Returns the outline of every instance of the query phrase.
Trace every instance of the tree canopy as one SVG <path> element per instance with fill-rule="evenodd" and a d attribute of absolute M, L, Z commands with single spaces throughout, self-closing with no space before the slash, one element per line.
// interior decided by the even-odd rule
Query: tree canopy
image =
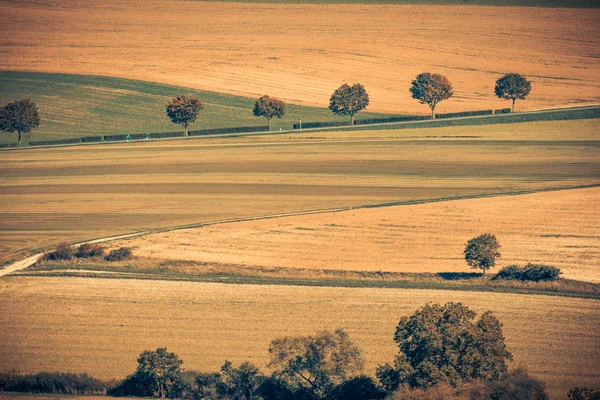
<path fill-rule="evenodd" d="M 173 123 L 182 125 L 184 128 L 184 132 L 185 136 L 188 136 L 188 130 L 189 124 L 196 121 L 198 113 L 204 108 L 202 103 L 194 96 L 184 96 L 186 95 L 176 97 L 169 101 L 166 107 L 166 113 Z"/>
<path fill-rule="evenodd" d="M 395 332 L 394 339 L 400 349 L 393 366 L 387 364 L 378 368 L 377 376 L 387 378 L 382 383 L 394 384 L 385 388 L 389 391 L 395 389 L 394 385 L 406 384 L 418 388 L 427 388 L 442 383 L 447 383 L 453 386 L 473 380 L 492 381 L 500 379 L 507 374 L 507 361 L 512 359 L 511 353 L 506 349 L 501 323 L 489 312 L 484 313 L 479 320 L 475 322 L 476 313 L 460 303 L 449 302 L 443 305 L 437 304 L 429 304 L 416 311 L 411 317 L 401 317 Z"/>
<path fill-rule="evenodd" d="M 354 115 L 367 107 L 369 103 L 369 97 L 364 87 L 359 82 L 351 86 L 344 84 L 334 91 L 330 99 L 330 103 L 329 108 L 334 114 L 343 116 L 347 115 L 351 115 L 351 124 L 354 125 Z"/>
<path fill-rule="evenodd" d="M 514 111 L 514 108 L 516 99 L 524 100 L 531 90 L 531 84 L 525 77 L 515 73 L 509 73 L 496 81 L 495 92 L 496 96 L 503 99 L 512 100 L 512 105 L 511 110 Z"/>
<path fill-rule="evenodd" d="M 286 382 L 292 387 L 298 389 L 303 389 L 311 394 L 315 398 L 320 399 L 329 398 L 335 387 L 350 378 L 359 374 L 363 370 L 364 362 L 361 352 L 357 346 L 352 343 L 348 336 L 341 328 L 334 332 L 326 331 L 319 332 L 314 336 L 284 337 L 272 341 L 269 348 L 270 360 L 269 366 L 275 370 L 275 374 Z"/>
<path fill-rule="evenodd" d="M 421 104 L 428 104 L 432 113 L 432 119 L 435 119 L 435 109 L 438 103 L 451 97 L 454 92 L 451 84 L 447 77 L 439 74 L 426 72 L 416 76 L 415 80 L 412 81 L 412 85 L 410 89 L 413 98 L 419 100 Z"/>
<path fill-rule="evenodd" d="M 163 398 L 169 395 L 170 391 L 180 380 L 182 360 L 174 353 L 168 352 L 166 348 L 157 348 L 156 351 L 144 351 L 138 359 L 138 366 L 135 375 L 142 377 L 153 383 L 154 396 Z"/>
<path fill-rule="evenodd" d="M 18 134 L 18 146 L 21 146 L 22 134 L 27 133 L 38 126 L 40 121 L 38 110 L 36 104 L 31 101 L 27 98 L 26 98 L 7 104 L 0 109 L 0 130 L 11 133 L 16 131 Z"/>
<path fill-rule="evenodd" d="M 485 275 L 487 269 L 494 267 L 496 258 L 501 258 L 501 253 L 497 250 L 501 247 L 496 238 L 493 234 L 486 233 L 469 240 L 464 250 L 465 261 L 474 269 L 482 269 Z"/>
<path fill-rule="evenodd" d="M 261 116 L 266 118 L 269 122 L 269 130 L 271 130 L 271 123 L 273 117 L 281 118 L 285 115 L 286 107 L 285 103 L 281 100 L 267 95 L 264 95 L 257 100 L 254 106 L 253 113 L 256 116 Z"/>

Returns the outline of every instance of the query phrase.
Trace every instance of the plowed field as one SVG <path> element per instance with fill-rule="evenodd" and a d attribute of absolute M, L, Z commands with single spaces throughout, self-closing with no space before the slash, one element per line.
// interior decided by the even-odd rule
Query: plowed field
<path fill-rule="evenodd" d="M 519 110 L 600 100 L 600 83 L 598 49 L 600 45 L 600 9 L 580 9 L 521 7 L 328 4 L 261 4 L 157 0 L 145 1 L 142 8 L 136 0 L 113 2 L 79 0 L 71 1 L 41 0 L 33 2 L 0 2 L 0 35 L 5 38 L 0 44 L 0 69 L 87 74 L 124 77 L 255 97 L 266 93 L 297 103 L 326 107 L 331 93 L 343 82 L 364 84 L 372 98 L 369 110 L 396 113 L 428 113 L 427 107 L 410 98 L 408 87 L 416 74 L 427 71 L 445 74 L 454 83 L 455 97 L 438 105 L 439 112 L 499 108 L 509 105 L 493 96 L 494 81 L 506 72 L 524 73 L 532 82 L 533 89 L 527 101 L 517 103 Z"/>

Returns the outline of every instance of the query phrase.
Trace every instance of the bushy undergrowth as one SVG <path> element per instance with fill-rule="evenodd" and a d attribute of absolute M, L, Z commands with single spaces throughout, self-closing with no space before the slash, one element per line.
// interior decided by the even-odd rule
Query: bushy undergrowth
<path fill-rule="evenodd" d="M 129 259 L 133 256 L 133 254 L 131 249 L 126 247 L 120 247 L 122 248 L 111 250 L 109 253 L 105 258 L 105 260 L 110 262 L 115 261 L 120 261 L 124 260 Z"/>
<path fill-rule="evenodd" d="M 75 255 L 78 258 L 90 258 L 104 255 L 105 249 L 102 245 L 96 244 L 84 243 L 79 246 Z"/>
<path fill-rule="evenodd" d="M 494 276 L 493 280 L 499 279 L 510 280 L 533 281 L 533 282 L 548 281 L 554 281 L 559 279 L 561 272 L 559 268 L 552 266 L 537 264 L 533 264 L 529 263 L 523 267 L 517 265 L 513 265 L 503 268 Z"/>
<path fill-rule="evenodd" d="M 44 259 L 51 260 L 71 260 L 74 255 L 74 250 L 69 244 L 65 242 L 60 242 L 56 247 L 54 251 L 45 254 Z"/>
<path fill-rule="evenodd" d="M 0 372 L 0 391 L 61 394 L 90 395 L 105 394 L 108 389 L 112 386 L 113 382 L 107 382 L 91 377 L 86 374 L 75 374 L 55 372 L 42 372 L 34 374 L 23 374 L 13 371 L 7 372 Z"/>

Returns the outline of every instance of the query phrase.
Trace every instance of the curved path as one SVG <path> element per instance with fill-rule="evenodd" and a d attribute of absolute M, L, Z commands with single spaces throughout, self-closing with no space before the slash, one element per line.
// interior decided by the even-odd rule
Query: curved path
<path fill-rule="evenodd" d="M 372 208 L 429 203 L 480 198 L 511 196 L 543 192 L 568 190 L 597 187 L 600 186 L 600 184 L 594 184 L 564 188 L 547 188 L 535 190 L 530 190 L 507 193 L 496 193 L 468 196 L 460 196 L 432 199 L 406 201 L 389 203 L 358 206 L 307 211 L 290 213 L 274 214 L 259 217 L 237 218 L 217 221 L 183 225 L 159 229 L 152 229 L 139 232 L 111 236 L 73 244 L 78 245 L 84 243 L 103 243 L 121 239 L 125 239 L 159 233 L 208 226 L 251 221 L 271 219 L 285 217 L 330 213 L 350 210 Z M 44 253 L 43 251 L 11 264 L 0 270 L 0 277 L 26 269 L 37 262 Z"/>

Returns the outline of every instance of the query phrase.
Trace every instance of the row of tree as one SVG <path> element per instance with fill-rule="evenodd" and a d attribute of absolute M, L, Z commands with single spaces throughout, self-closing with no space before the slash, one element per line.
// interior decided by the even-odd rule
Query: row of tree
<path fill-rule="evenodd" d="M 435 119 L 435 107 L 442 101 L 449 99 L 454 93 L 452 85 L 448 78 L 439 74 L 427 72 L 417 75 L 411 84 L 410 91 L 413 98 L 430 107 L 433 119 Z M 329 109 L 336 115 L 351 117 L 351 125 L 354 125 L 355 115 L 366 108 L 369 103 L 369 96 L 363 85 L 357 83 L 351 86 L 345 83 L 333 92 L 330 99 Z M 196 97 L 180 96 L 170 101 L 167 105 L 167 114 L 173 123 L 182 124 L 186 136 L 189 124 L 195 121 L 198 113 L 203 107 L 201 103 Z M 497 97 L 505 99 L 512 100 L 512 112 L 516 99 L 525 99 L 531 89 L 531 83 L 524 77 L 515 73 L 510 73 L 497 80 L 495 87 L 495 93 Z M 253 115 L 268 119 L 270 131 L 273 118 L 282 118 L 286 111 L 286 105 L 282 100 L 265 95 L 256 100 L 253 110 Z"/>
<path fill-rule="evenodd" d="M 21 146 L 22 134 L 28 133 L 39 125 L 40 119 L 37 107 L 30 99 L 22 99 L 5 105 L 0 108 L 0 130 L 11 133 L 18 132 L 18 146 Z M 435 109 L 438 103 L 451 97 L 454 93 L 450 81 L 443 75 L 428 72 L 417 75 L 410 88 L 413 98 L 430 107 L 433 120 L 435 117 Z M 358 83 L 351 86 L 344 84 L 334 91 L 330 99 L 329 109 L 336 115 L 351 117 L 351 124 L 354 125 L 355 115 L 366 108 L 369 103 L 369 96 L 362 84 Z M 204 107 L 200 100 L 194 96 L 178 96 L 169 101 L 166 107 L 166 113 L 172 122 L 183 126 L 185 136 L 187 136 L 189 125 L 196 121 L 198 114 Z M 531 89 L 531 84 L 526 78 L 518 74 L 510 73 L 496 81 L 495 92 L 498 97 L 512 100 L 512 109 L 514 112 L 514 104 L 517 99 L 525 99 Z M 286 104 L 279 99 L 265 95 L 256 100 L 253 110 L 253 115 L 267 119 L 271 131 L 273 118 L 282 118 L 286 111 Z"/>
<path fill-rule="evenodd" d="M 429 304 L 419 309 L 412 316 L 400 318 L 393 337 L 399 348 L 393 363 L 379 366 L 376 372 L 376 380 L 363 374 L 364 360 L 361 351 L 343 330 L 318 332 L 314 335 L 277 338 L 271 342 L 269 349 L 271 376 L 266 376 L 255 366 L 246 361 L 237 368 L 227 361 L 218 373 L 203 373 L 182 370 L 183 361 L 165 348 L 143 352 L 138 359 L 138 369 L 108 393 L 117 396 L 145 396 L 205 399 L 344 399 L 422 398 L 416 394 L 433 393 L 441 389 L 469 393 L 468 399 L 548 399 L 544 384 L 530 377 L 522 371 L 509 372 L 508 363 L 513 357 L 505 345 L 501 322 L 490 312 L 483 313 L 477 321 L 475 313 L 463 304 L 450 302 L 445 304 Z"/>

